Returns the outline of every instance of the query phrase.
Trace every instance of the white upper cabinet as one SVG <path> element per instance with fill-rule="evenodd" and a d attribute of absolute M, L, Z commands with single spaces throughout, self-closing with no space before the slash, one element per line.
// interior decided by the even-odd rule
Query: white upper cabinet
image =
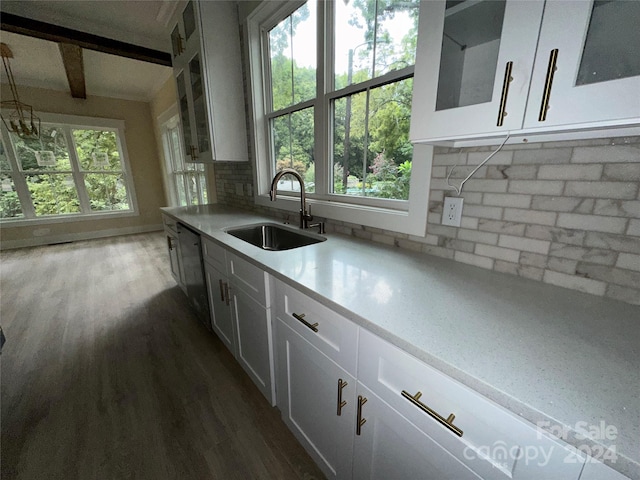
<path fill-rule="evenodd" d="M 509 134 L 515 137 L 549 134 L 563 133 L 565 138 L 579 138 L 567 132 L 592 130 L 600 128 L 640 124 L 640 34 L 635 22 L 640 16 L 640 2 L 509 0 L 484 0 L 444 1 L 422 2 L 421 7 L 417 58 L 415 72 L 411 135 L 413 142 L 454 144 L 460 146 L 477 144 Z"/>
<path fill-rule="evenodd" d="M 191 0 L 178 15 L 171 30 L 172 60 L 176 83 L 186 159 L 190 162 L 207 163 L 215 161 L 248 161 L 244 97 L 241 60 L 238 16 L 235 2 L 226 1 L 216 2 L 199 2 Z"/>
<path fill-rule="evenodd" d="M 640 122 L 640 1 L 547 1 L 545 9 L 531 83 L 530 104 L 526 111 L 524 128 L 543 128 L 547 126 L 572 125 L 605 123 L 610 125 Z M 548 90 L 548 109 L 543 120 L 545 94 Z M 555 71 L 552 70 L 555 55 Z"/>
<path fill-rule="evenodd" d="M 538 33 L 543 10 L 543 2 L 467 1 L 445 8 L 449 2 L 440 1 L 421 3 L 418 51 L 415 72 L 411 135 L 413 141 L 441 138 L 458 138 L 472 135 L 495 134 L 521 128 Z M 502 123 L 498 121 L 501 105 L 502 89 L 508 87 L 507 103 Z M 505 82 L 505 69 L 511 65 L 511 82 Z"/>

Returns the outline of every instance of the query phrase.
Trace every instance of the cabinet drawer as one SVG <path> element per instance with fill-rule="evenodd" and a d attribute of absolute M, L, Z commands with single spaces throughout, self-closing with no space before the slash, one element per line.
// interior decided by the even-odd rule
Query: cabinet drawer
<path fill-rule="evenodd" d="M 209 263 L 221 272 L 226 274 L 226 259 L 225 255 L 226 251 L 223 247 L 211 240 L 203 236 L 202 237 L 202 251 L 203 259 Z"/>
<path fill-rule="evenodd" d="M 275 281 L 276 289 L 276 316 L 349 373 L 355 376 L 357 360 L 357 348 L 358 328 L 354 323 L 339 315 L 323 305 L 284 283 L 279 281 Z M 295 317 L 294 314 L 313 327 L 317 322 L 316 331 Z"/>
<path fill-rule="evenodd" d="M 245 260 L 226 251 L 227 267 L 227 272 L 230 282 L 237 288 L 241 290 L 263 306 L 269 308 L 271 304 L 268 286 L 268 275 L 265 271 Z"/>
<path fill-rule="evenodd" d="M 571 447 L 555 439 L 479 394 L 405 352 L 365 330 L 360 328 L 358 355 L 358 379 L 391 406 L 446 449 L 455 457 L 482 477 L 496 479 L 578 479 L 585 459 Z M 461 431 L 459 436 L 443 424 L 451 413 L 456 416 L 451 423 Z M 418 405 L 424 405 L 442 417 L 440 422 Z M 417 392 L 421 392 L 415 403 L 403 395 L 403 390 L 409 396 L 416 397 Z"/>
<path fill-rule="evenodd" d="M 162 217 L 165 230 L 168 230 L 176 235 L 177 235 L 177 222 L 172 218 L 164 214 L 163 213 Z"/>

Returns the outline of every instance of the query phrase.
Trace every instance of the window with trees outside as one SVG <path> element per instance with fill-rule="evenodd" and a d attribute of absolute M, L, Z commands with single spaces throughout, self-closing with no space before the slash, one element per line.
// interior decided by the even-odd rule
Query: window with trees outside
<path fill-rule="evenodd" d="M 273 175 L 284 168 L 293 168 L 303 177 L 306 191 L 316 210 L 331 218 L 350 220 L 362 218 L 363 206 L 393 213 L 396 218 L 411 211 L 411 199 L 416 201 L 412 217 L 423 216 L 418 226 L 401 227 L 385 221 L 373 220 L 368 223 L 401 231 L 419 232 L 426 219 L 426 208 L 418 207 L 417 200 L 427 202 L 424 192 L 428 187 L 429 158 L 423 158 L 418 179 L 428 182 L 415 189 L 423 191 L 412 195 L 415 150 L 409 139 L 409 133 L 420 2 L 416 0 L 345 0 L 326 2 L 309 0 L 305 2 L 269 2 L 249 18 L 249 42 L 253 94 L 259 193 L 264 194 Z M 298 191 L 298 183 L 290 176 L 284 176 L 277 191 Z M 351 206 L 352 214 L 344 214 Z"/>
<path fill-rule="evenodd" d="M 179 118 L 177 114 L 163 125 L 163 142 L 170 194 L 175 205 L 180 206 L 199 205 L 208 203 L 208 199 L 205 168 L 205 164 L 185 162 L 184 150 L 181 141 Z"/>
<path fill-rule="evenodd" d="M 1 221 L 39 219 L 55 220 L 100 215 L 130 214 L 135 212 L 135 198 L 123 140 L 124 124 L 120 121 L 44 114 L 39 138 L 22 138 L 2 127 L 2 146 L 0 150 L 0 217 Z"/>

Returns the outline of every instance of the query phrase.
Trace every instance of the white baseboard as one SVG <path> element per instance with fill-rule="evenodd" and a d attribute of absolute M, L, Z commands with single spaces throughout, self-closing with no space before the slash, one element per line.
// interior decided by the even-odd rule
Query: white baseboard
<path fill-rule="evenodd" d="M 51 244 L 103 238 L 107 237 L 158 231 L 163 231 L 163 224 L 155 224 L 153 225 L 147 225 L 103 230 L 59 235 L 47 236 L 4 241 L 0 239 L 0 250 L 4 250 L 27 247 L 47 245 Z"/>

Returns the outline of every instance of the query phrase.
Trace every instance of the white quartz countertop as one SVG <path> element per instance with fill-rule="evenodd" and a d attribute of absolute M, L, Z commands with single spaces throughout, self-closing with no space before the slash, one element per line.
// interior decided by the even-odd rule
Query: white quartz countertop
<path fill-rule="evenodd" d="M 597 456 L 599 445 L 614 449 L 618 457 L 616 463 L 604 462 L 634 479 L 640 479 L 640 307 L 483 269 L 436 257 L 407 251 L 332 233 L 326 235 L 327 241 L 301 248 L 277 252 L 263 250 L 227 234 L 224 229 L 275 219 L 250 212 L 212 205 L 166 209 L 162 211 L 195 229 L 362 326 L 452 377 L 534 424 L 545 423 L 557 432 L 561 427 L 568 431 L 567 442 Z M 592 440 L 580 438 L 581 427 L 598 437 Z M 600 434 L 593 429 L 614 426 L 617 431 Z"/>

